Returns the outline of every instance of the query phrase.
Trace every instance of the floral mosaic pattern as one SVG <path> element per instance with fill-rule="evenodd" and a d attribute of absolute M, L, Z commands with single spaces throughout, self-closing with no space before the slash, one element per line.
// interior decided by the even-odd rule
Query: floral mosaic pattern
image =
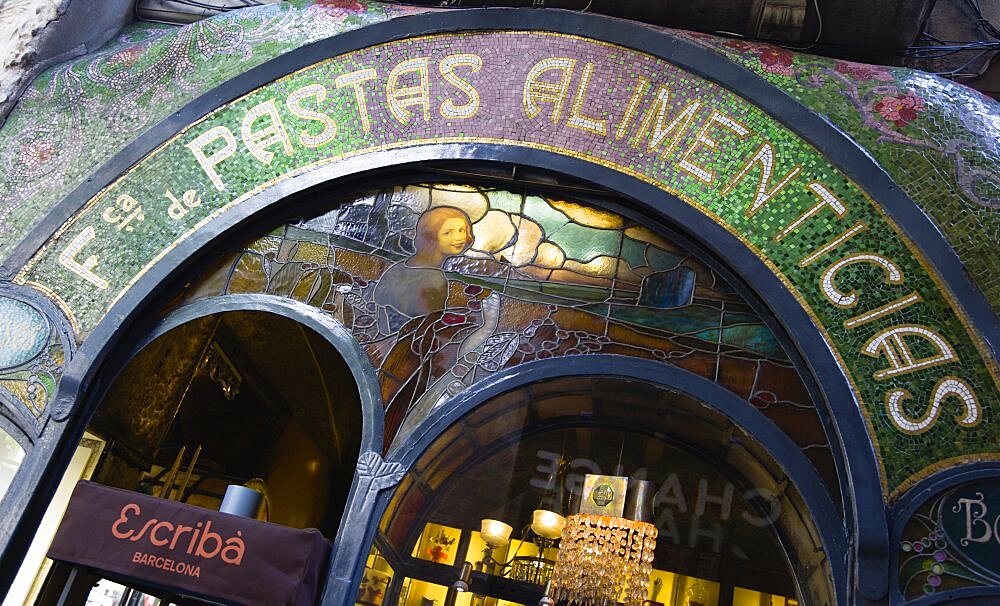
<path fill-rule="evenodd" d="M 202 94 L 253 67 L 302 45 L 422 9 L 381 4 L 330 0 L 314 3 L 298 0 L 230 12 L 180 28 L 139 23 L 126 29 L 101 51 L 52 68 L 37 78 L 27 89 L 0 131 L 0 259 L 4 258 L 45 213 L 134 138 Z"/>
<path fill-rule="evenodd" d="M 602 353 L 654 360 L 684 368 L 733 391 L 784 429 L 814 463 L 835 495 L 837 483 L 828 442 L 805 387 L 772 333 L 747 304 L 719 276 L 686 250 L 625 217 L 577 202 L 459 185 L 433 185 L 378 191 L 347 202 L 327 215 L 286 227 L 253 242 L 204 275 L 185 297 L 186 301 L 222 294 L 265 293 L 296 298 L 328 312 L 354 334 L 378 370 L 386 412 L 386 448 L 398 431 L 400 440 L 443 402 L 494 373 L 532 360 Z M 469 237 L 431 266 L 420 261 L 421 253 L 439 244 L 423 235 L 427 217 L 443 213 L 468 226 Z M 444 235 L 449 225 L 446 218 L 434 228 Z"/>
<path fill-rule="evenodd" d="M 1000 313 L 1000 277 L 995 270 L 995 244 L 1000 236 L 1000 137 L 1000 104 L 974 90 L 939 77 L 911 69 L 869 65 L 796 53 L 779 47 L 680 31 L 676 33 L 710 48 L 757 73 L 846 132 L 865 148 L 943 231 L 994 308 Z"/>

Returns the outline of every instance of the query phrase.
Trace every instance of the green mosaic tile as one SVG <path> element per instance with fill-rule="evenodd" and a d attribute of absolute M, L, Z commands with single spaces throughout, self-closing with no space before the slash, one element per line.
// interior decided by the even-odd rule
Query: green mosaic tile
<path fill-rule="evenodd" d="M 209 90 L 266 61 L 311 42 L 420 10 L 378 3 L 312 2 L 297 0 L 230 12 L 180 28 L 140 23 L 127 28 L 100 51 L 47 70 L 32 83 L 0 129 L 0 260 L 6 255 L 51 208 L 138 135 Z"/>
<path fill-rule="evenodd" d="M 1000 313 L 1000 274 L 996 270 L 995 244 L 1000 240 L 1000 123 L 1000 104 L 975 90 L 934 75 L 910 69 L 868 65 L 796 53 L 776 47 L 677 31 L 675 32 L 712 49 L 755 72 L 850 135 L 875 158 L 901 188 L 934 220 L 964 263 L 970 275 L 989 300 L 995 312 Z"/>

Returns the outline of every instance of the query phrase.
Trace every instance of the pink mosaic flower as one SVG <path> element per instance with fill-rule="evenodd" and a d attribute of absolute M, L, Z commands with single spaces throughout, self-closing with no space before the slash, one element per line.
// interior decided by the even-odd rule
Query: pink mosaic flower
<path fill-rule="evenodd" d="M 793 61 L 793 53 L 784 49 L 772 47 L 767 47 L 759 50 L 759 58 L 765 70 L 769 72 L 789 76 L 795 75 L 792 67 Z"/>
<path fill-rule="evenodd" d="M 750 53 L 755 51 L 757 47 L 755 45 L 739 40 L 727 40 L 722 44 L 726 47 L 741 53 Z"/>
<path fill-rule="evenodd" d="M 874 107 L 875 111 L 885 119 L 893 123 L 898 127 L 904 127 L 917 117 L 925 108 L 923 99 L 910 92 L 908 92 L 903 95 L 895 97 L 891 96 L 883 97 Z"/>
<path fill-rule="evenodd" d="M 41 166 L 50 161 L 55 155 L 55 147 L 53 143 L 49 141 L 42 140 L 23 144 L 20 147 L 20 152 L 19 156 L 22 163 L 33 170 L 37 170 Z"/>
<path fill-rule="evenodd" d="M 367 11 L 367 5 L 361 2 L 354 0 L 319 0 L 315 3 L 317 7 L 325 9 L 331 9 L 335 11 L 351 12 L 358 13 Z"/>
<path fill-rule="evenodd" d="M 866 80 L 891 81 L 894 79 L 891 73 L 885 68 L 878 66 L 846 61 L 836 61 L 835 66 L 835 70 L 840 73 L 859 80 Z"/>
<path fill-rule="evenodd" d="M 127 67 L 132 65 L 137 62 L 142 55 L 145 49 L 145 46 L 134 46 L 125 49 L 113 55 L 108 63 L 115 65 L 121 65 Z"/>

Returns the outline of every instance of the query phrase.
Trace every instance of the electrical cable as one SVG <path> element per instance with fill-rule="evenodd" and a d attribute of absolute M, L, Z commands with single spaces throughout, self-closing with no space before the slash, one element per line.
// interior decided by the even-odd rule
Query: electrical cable
<path fill-rule="evenodd" d="M 956 68 L 948 71 L 940 72 L 933 72 L 937 75 L 946 76 L 954 76 L 961 73 L 961 71 L 990 51 L 988 50 L 983 50 L 973 56 L 963 64 Z"/>
<path fill-rule="evenodd" d="M 821 12 L 819 8 L 818 0 L 813 0 L 813 3 L 816 14 L 817 22 L 817 32 L 815 37 L 813 41 L 806 47 L 800 50 L 808 50 L 814 47 L 819 41 L 823 31 L 823 24 Z"/>
<path fill-rule="evenodd" d="M 216 4 L 205 3 L 194 0 L 172 0 L 173 3 L 209 10 L 214 10 L 224 12 L 250 7 L 259 6 L 264 4 L 258 0 L 240 0 L 240 5 L 234 6 L 220 6 Z"/>
<path fill-rule="evenodd" d="M 974 79 L 983 75 L 989 68 L 998 55 L 996 51 L 988 60 L 984 61 L 982 65 L 976 72 L 962 73 L 961 71 L 977 60 L 988 51 L 984 51 L 977 55 L 958 68 L 947 72 L 935 73 L 938 75 L 954 79 Z"/>
<path fill-rule="evenodd" d="M 1000 39 L 1000 32 L 984 15 L 979 0 L 966 0 L 966 2 L 977 16 L 976 25 L 981 28 L 991 37 L 996 39 Z"/>
<path fill-rule="evenodd" d="M 739 33 L 720 30 L 693 30 L 733 39 L 737 39 L 749 42 L 773 44 L 792 50 L 806 50 L 817 45 L 823 33 L 824 26 L 818 0 L 812 0 L 817 14 L 817 35 L 806 47 L 791 46 L 788 39 L 769 38 L 749 36 Z M 907 53 L 917 49 L 924 49 L 931 50 L 932 47 L 906 46 L 879 47 L 871 44 L 855 44 L 826 41 L 821 44 L 826 49 L 841 51 L 847 53 L 863 51 L 872 56 L 876 55 L 887 57 L 908 57 Z M 404 0 L 393 3 L 416 6 L 425 6 L 432 4 L 454 8 L 456 3 L 462 0 Z M 578 12 L 585 12 L 589 10 L 594 1 L 589 0 L 587 5 Z M 471 6 L 479 6 L 486 5 L 474 2 Z M 982 41 L 986 44 L 994 44 L 989 41 Z M 666 28 L 670 25 L 661 24 Z M 931 36 L 922 32 L 921 35 Z"/>
<path fill-rule="evenodd" d="M 973 53 L 970 57 L 956 67 L 932 72 L 940 76 L 955 79 L 977 78 L 986 72 L 1000 51 L 1000 31 L 983 14 L 980 0 L 964 0 L 963 4 L 973 13 L 975 29 L 979 29 L 987 36 L 987 40 L 970 41 L 966 42 L 962 41 L 943 40 L 925 31 L 921 31 L 919 38 L 934 43 L 926 45 L 912 46 L 907 49 L 903 56 L 910 59 L 928 61 L 943 59 L 961 53 Z M 992 52 L 977 70 L 968 73 L 964 70 Z"/>

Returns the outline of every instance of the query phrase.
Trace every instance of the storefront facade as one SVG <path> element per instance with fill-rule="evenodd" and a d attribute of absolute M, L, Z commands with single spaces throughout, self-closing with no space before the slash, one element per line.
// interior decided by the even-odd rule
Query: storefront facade
<path fill-rule="evenodd" d="M 4 521 L 4 571 L 10 579 L 85 429 L 100 433 L 133 466 L 154 456 L 184 417 L 173 379 L 188 372 L 164 359 L 203 360 L 214 343 L 281 352 L 289 320 L 311 352 L 327 404 L 321 420 L 307 403 L 290 410 L 332 480 L 308 520 L 334 543 L 324 604 L 409 602 L 419 587 L 428 604 L 482 548 L 479 518 L 502 518 L 524 526 L 536 502 L 560 509 L 584 471 L 646 476 L 657 489 L 653 503 L 660 535 L 655 570 L 710 580 L 716 589 L 678 588 L 669 600 L 738 603 L 738 590 L 793 597 L 807 604 L 926 603 L 1000 595 L 994 519 L 1000 437 L 991 409 L 998 398 L 995 254 L 997 105 L 919 73 L 834 61 L 583 14 L 544 10 L 420 11 L 392 6 L 323 4 L 241 11 L 178 30 L 135 29 L 107 52 L 44 76 L 4 127 L 8 189 L 2 298 L 11 325 L 3 375 L 4 429 L 21 452 L 3 507 L 24 514 Z M 242 369 L 231 348 L 210 378 L 228 390 L 255 372 L 275 391 L 294 393 L 297 370 Z M 519 604 L 542 595 L 532 584 L 494 582 L 477 572 L 474 590 Z"/>

